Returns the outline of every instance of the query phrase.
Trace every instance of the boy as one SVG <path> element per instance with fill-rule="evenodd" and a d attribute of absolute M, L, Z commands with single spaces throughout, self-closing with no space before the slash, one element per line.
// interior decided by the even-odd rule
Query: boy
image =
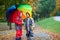
<path fill-rule="evenodd" d="M 30 15 L 27 11 L 26 15 L 27 17 L 25 21 L 26 32 L 27 40 L 33 40 L 33 36 L 34 32 L 33 34 L 34 24 L 35 26 L 33 18 L 30 18 Z"/>

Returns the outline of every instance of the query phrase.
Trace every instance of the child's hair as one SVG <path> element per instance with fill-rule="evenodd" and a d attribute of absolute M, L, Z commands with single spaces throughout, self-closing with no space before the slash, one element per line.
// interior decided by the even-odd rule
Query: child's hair
<path fill-rule="evenodd" d="M 31 15 L 27 12 L 26 11 L 26 16 L 28 13 L 29 17 Z"/>

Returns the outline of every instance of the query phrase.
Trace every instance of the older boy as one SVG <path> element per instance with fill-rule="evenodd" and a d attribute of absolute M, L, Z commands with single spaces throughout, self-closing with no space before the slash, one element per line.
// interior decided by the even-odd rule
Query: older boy
<path fill-rule="evenodd" d="M 33 34 L 34 25 L 34 21 L 33 18 L 30 18 L 30 15 L 27 11 L 26 15 L 27 17 L 25 21 L 26 32 L 27 40 L 33 40 L 33 39 L 34 35 L 33 37 L 34 32 Z"/>

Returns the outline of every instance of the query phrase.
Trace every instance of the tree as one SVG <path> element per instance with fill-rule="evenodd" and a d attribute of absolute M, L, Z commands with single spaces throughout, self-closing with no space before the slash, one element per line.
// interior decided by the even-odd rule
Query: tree
<path fill-rule="evenodd" d="M 34 5 L 35 5 L 37 9 L 36 8 L 36 13 L 40 15 L 40 17 L 49 17 L 51 12 L 54 10 L 56 4 L 55 0 L 40 0 L 36 1 Z"/>
<path fill-rule="evenodd" d="M 56 11 L 58 12 L 55 13 L 55 16 L 60 16 L 60 9 Z"/>

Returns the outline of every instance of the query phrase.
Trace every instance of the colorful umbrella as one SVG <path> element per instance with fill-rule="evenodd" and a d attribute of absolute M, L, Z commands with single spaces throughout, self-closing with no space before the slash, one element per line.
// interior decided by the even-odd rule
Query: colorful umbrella
<path fill-rule="evenodd" d="M 32 16 L 32 7 L 30 5 L 26 4 L 20 4 L 17 9 L 23 11 L 23 19 L 27 18 L 26 17 L 26 12 L 29 12 L 31 18 Z"/>
<path fill-rule="evenodd" d="M 20 15 L 22 12 L 23 11 L 15 10 L 9 14 L 8 18 L 8 22 L 13 23 L 14 23 L 16 18 L 19 17 L 20 17 Z"/>
<path fill-rule="evenodd" d="M 6 17 L 8 17 L 10 13 L 16 9 L 16 7 L 17 6 L 13 5 L 11 7 L 10 6 L 6 12 Z"/>

